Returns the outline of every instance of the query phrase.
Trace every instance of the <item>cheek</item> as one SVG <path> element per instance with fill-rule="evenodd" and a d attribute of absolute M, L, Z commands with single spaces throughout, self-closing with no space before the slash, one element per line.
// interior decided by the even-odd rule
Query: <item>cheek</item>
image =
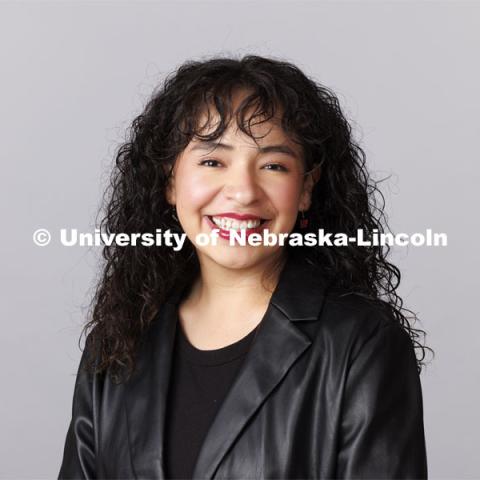
<path fill-rule="evenodd" d="M 181 208 L 189 210 L 194 210 L 203 206 L 207 203 L 215 193 L 215 189 L 213 185 L 204 179 L 201 174 L 193 172 L 179 171 L 176 187 L 177 197 L 177 205 Z"/>
<path fill-rule="evenodd" d="M 269 196 L 275 208 L 279 214 L 296 216 L 301 192 L 301 187 L 298 182 L 291 181 L 278 184 L 275 188 L 270 189 Z"/>

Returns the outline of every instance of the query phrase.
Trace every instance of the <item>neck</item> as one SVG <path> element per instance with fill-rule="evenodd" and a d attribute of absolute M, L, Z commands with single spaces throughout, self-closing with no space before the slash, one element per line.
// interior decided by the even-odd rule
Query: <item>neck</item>
<path fill-rule="evenodd" d="M 190 301 L 202 310 L 217 312 L 230 312 L 230 318 L 235 312 L 240 316 L 247 310 L 261 309 L 267 305 L 278 282 L 279 274 L 286 260 L 286 255 L 281 249 L 278 254 L 268 258 L 264 261 L 251 267 L 242 269 L 233 269 L 224 267 L 207 258 L 199 257 L 200 269 L 200 275 L 193 285 L 190 294 Z M 279 269 L 275 267 L 279 264 Z"/>

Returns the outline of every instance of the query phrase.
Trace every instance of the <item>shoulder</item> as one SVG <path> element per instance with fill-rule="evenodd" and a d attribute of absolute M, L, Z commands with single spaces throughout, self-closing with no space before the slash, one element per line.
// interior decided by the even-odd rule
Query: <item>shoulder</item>
<path fill-rule="evenodd" d="M 348 292 L 340 289 L 330 289 L 326 294 L 323 306 L 318 318 L 309 326 L 310 336 L 313 342 L 326 344 L 338 355 L 343 355 L 352 360 L 362 351 L 370 348 L 399 349 L 410 355 L 413 351 L 413 346 L 409 335 L 405 329 L 393 315 L 387 304 L 378 301 L 374 301 L 360 294 Z"/>
<path fill-rule="evenodd" d="M 338 288 L 328 290 L 325 299 L 323 308 L 319 318 L 325 326 L 333 328 L 351 329 L 356 330 L 360 327 L 362 331 L 371 331 L 397 323 L 386 303 L 369 298 L 361 294 L 347 291 Z"/>

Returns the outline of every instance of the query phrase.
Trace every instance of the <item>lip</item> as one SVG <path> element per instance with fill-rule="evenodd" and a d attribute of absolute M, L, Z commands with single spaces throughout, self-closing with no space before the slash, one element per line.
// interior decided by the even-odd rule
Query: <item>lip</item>
<path fill-rule="evenodd" d="M 268 220 L 266 219 L 256 215 L 248 214 L 241 214 L 233 212 L 226 212 L 224 213 L 214 214 L 208 216 L 215 217 L 225 217 L 232 218 L 238 220 L 259 220 L 257 219 L 264 220 Z"/>
<path fill-rule="evenodd" d="M 212 230 L 214 229 L 218 230 L 219 237 L 229 240 L 230 236 L 230 231 L 222 229 L 217 225 L 210 219 L 211 215 L 205 215 L 205 219 L 207 223 Z M 245 235 L 247 239 L 249 235 L 255 233 L 261 233 L 264 228 L 264 225 L 268 222 L 264 220 L 258 227 L 245 229 Z M 261 217 L 251 217 L 249 218 L 258 219 Z M 222 216 L 220 215 L 213 215 L 216 216 Z"/>

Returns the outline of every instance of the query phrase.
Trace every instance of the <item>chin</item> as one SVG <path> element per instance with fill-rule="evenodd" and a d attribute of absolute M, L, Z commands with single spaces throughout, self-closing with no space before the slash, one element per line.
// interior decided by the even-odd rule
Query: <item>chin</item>
<path fill-rule="evenodd" d="M 217 250 L 213 252 L 208 252 L 206 255 L 217 264 L 225 268 L 240 270 L 246 268 L 250 268 L 263 261 L 269 256 L 267 252 L 255 252 L 256 248 L 254 247 L 228 247 L 225 249 Z"/>

